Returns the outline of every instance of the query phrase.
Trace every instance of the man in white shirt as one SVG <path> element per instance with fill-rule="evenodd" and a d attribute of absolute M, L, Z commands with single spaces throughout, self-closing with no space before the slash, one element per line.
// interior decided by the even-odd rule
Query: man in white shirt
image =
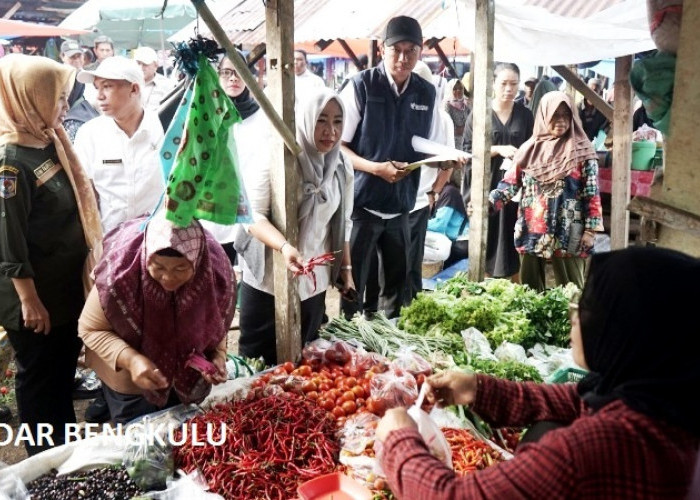
<path fill-rule="evenodd" d="M 412 71 L 420 57 L 423 40 L 421 27 L 415 19 L 405 16 L 400 16 L 389 20 L 381 48 L 383 63 L 352 76 L 340 95 L 345 107 L 345 123 L 342 136 L 342 149 L 354 166 L 355 191 L 352 233 L 350 243 L 353 269 L 353 277 L 359 297 L 359 302 L 342 301 L 342 307 L 346 317 L 358 312 L 373 313 L 373 304 L 363 303 L 373 255 L 378 251 L 382 261 L 382 291 L 379 306 L 389 318 L 397 317 L 406 300 L 410 238 L 409 213 L 415 206 L 421 170 L 404 170 L 409 163 L 424 159 L 425 155 L 415 151 L 410 143 L 414 135 L 434 140 L 442 140 L 442 122 L 437 111 L 435 86 L 417 76 L 411 77 Z"/>
<path fill-rule="evenodd" d="M 165 188 L 158 154 L 164 135 L 163 129 L 156 113 L 144 109 L 141 100 L 141 90 L 144 85 L 143 73 L 135 61 L 119 56 L 105 59 L 95 71 L 81 71 L 78 75 L 78 81 L 96 87 L 97 99 L 102 115 L 88 122 L 79 129 L 75 141 L 75 149 L 83 166 L 92 180 L 98 195 L 103 228 L 106 233 L 122 222 L 152 212 Z"/>
<path fill-rule="evenodd" d="M 303 50 L 294 50 L 294 57 L 295 81 L 295 89 L 296 101 L 299 102 L 305 100 L 310 93 L 313 93 L 314 89 L 325 87 L 324 81 L 308 69 L 307 62 L 307 53 Z"/>
<path fill-rule="evenodd" d="M 161 101 L 171 92 L 174 87 L 174 82 L 157 72 L 159 66 L 157 54 L 155 50 L 149 47 L 139 47 L 134 51 L 133 56 L 134 60 L 138 63 L 144 73 L 145 86 L 142 92 L 142 101 L 144 108 L 157 111 Z"/>

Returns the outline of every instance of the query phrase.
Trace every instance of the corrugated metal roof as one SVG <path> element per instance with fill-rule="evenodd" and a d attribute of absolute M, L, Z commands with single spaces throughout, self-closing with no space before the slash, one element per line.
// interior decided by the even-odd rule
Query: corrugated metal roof
<path fill-rule="evenodd" d="M 432 0 L 357 0 L 350 2 L 343 0 L 295 0 L 295 42 L 301 43 L 329 39 L 380 39 L 388 20 L 398 15 L 409 15 L 417 19 L 423 27 L 425 37 L 446 35 L 429 33 L 429 26 L 441 18 L 457 18 L 457 10 L 454 1 Z M 222 27 L 233 43 L 252 46 L 265 42 L 265 10 L 261 0 L 244 0 L 232 8 L 215 5 L 211 8 Z M 207 38 L 211 36 L 209 29 L 200 21 L 199 33 Z M 365 15 L 368 11 L 372 12 L 371 16 Z"/>
<path fill-rule="evenodd" d="M 295 22 L 294 39 L 296 44 L 307 44 L 322 40 L 381 39 L 388 20 L 399 15 L 413 16 L 422 25 L 424 38 L 458 38 L 465 46 L 474 35 L 474 0 L 294 0 Z M 619 4 L 624 4 L 625 0 L 512 0 L 504 3 L 501 8 L 506 14 L 500 28 L 509 32 L 522 20 L 517 29 L 529 29 L 535 33 L 541 28 L 537 26 L 538 10 L 531 7 L 543 8 L 543 17 L 554 15 L 563 18 L 585 18 Z M 213 4 L 212 10 L 221 9 L 216 17 L 232 42 L 248 48 L 265 42 L 265 10 L 262 0 L 239 0 L 235 7 L 223 8 L 223 1 Z M 200 21 L 200 34 L 211 38 L 208 28 Z M 495 9 L 499 10 L 498 0 Z"/>
<path fill-rule="evenodd" d="M 614 5 L 622 2 L 622 0 L 590 0 L 586 1 L 576 0 L 525 0 L 523 5 L 542 7 L 554 14 L 568 17 L 585 18 L 610 7 Z"/>

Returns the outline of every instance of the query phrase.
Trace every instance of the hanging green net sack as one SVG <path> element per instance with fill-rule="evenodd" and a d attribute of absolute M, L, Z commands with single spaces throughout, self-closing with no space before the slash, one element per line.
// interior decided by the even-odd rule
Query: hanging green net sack
<path fill-rule="evenodd" d="M 164 165 L 172 160 L 173 164 L 167 179 L 166 196 L 167 218 L 179 226 L 188 226 L 193 218 L 209 220 L 216 223 L 229 225 L 238 222 L 250 222 L 251 211 L 239 171 L 233 129 L 234 124 L 241 121 L 240 115 L 232 102 L 219 85 L 217 73 L 204 55 L 200 55 L 192 93 L 176 113 L 187 113 L 181 137 L 169 130 L 161 153 Z M 177 149 L 173 162 L 172 151 L 175 145 Z M 177 115 L 173 122 L 178 123 Z"/>

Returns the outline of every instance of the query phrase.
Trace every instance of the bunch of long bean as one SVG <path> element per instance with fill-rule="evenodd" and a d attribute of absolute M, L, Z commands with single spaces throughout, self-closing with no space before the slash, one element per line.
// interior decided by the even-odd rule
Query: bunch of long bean
<path fill-rule="evenodd" d="M 394 358 L 401 347 L 410 346 L 415 352 L 429 361 L 434 360 L 438 351 L 447 355 L 464 354 L 464 345 L 460 336 L 455 334 L 447 334 L 439 336 L 413 334 L 400 329 L 379 312 L 370 321 L 362 316 L 356 316 L 350 321 L 343 318 L 337 318 L 331 321 L 319 334 L 326 338 L 335 337 L 342 340 L 354 341 L 361 344 L 367 350 L 379 353 L 389 358 Z"/>

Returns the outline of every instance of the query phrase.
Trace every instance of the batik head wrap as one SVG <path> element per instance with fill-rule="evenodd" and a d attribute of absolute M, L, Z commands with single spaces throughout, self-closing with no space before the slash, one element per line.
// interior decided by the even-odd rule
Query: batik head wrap
<path fill-rule="evenodd" d="M 97 289 L 102 307 L 116 334 L 131 346 L 154 362 L 169 381 L 183 403 L 200 402 L 208 393 L 211 387 L 194 369 L 184 367 L 188 357 L 194 352 L 205 356 L 216 348 L 227 333 L 233 317 L 235 304 L 231 266 L 223 249 L 198 221 L 194 220 L 186 227 L 179 227 L 165 218 L 163 213 L 159 211 L 142 231 L 145 218 L 127 221 L 106 235 L 104 245 L 105 254 L 95 271 Z M 191 279 L 173 292 L 165 290 L 148 272 L 148 266 L 156 253 L 165 249 L 175 249 L 193 265 L 194 273 Z M 165 404 L 169 389 L 144 395 L 155 404 Z"/>

